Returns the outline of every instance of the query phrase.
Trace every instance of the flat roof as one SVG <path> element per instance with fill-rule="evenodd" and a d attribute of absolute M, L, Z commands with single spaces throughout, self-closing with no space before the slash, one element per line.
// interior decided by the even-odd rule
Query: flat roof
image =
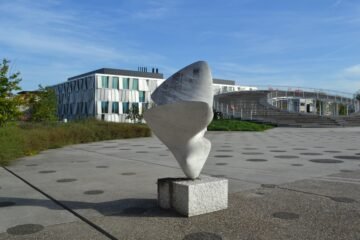
<path fill-rule="evenodd" d="M 97 73 L 102 74 L 121 75 L 137 77 L 154 78 L 163 78 L 163 74 L 161 73 L 144 72 L 138 71 L 128 70 L 120 69 L 106 68 L 103 68 L 96 70 L 78 75 L 68 78 L 68 82 L 69 81 L 89 75 Z"/>
<path fill-rule="evenodd" d="M 235 85 L 235 81 L 233 80 L 228 80 L 213 78 L 213 83 L 216 84 L 232 85 Z"/>

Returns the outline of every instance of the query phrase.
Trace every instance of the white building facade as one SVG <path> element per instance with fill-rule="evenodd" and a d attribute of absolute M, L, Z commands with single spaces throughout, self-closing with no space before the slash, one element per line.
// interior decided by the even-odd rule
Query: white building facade
<path fill-rule="evenodd" d="M 114 122 L 127 122 L 131 121 L 127 117 L 130 109 L 134 107 L 138 107 L 140 115 L 152 103 L 150 95 L 164 80 L 161 73 L 125 70 L 117 69 L 103 68 L 94 71 L 69 78 L 67 82 L 52 86 L 56 93 L 58 100 L 58 117 L 61 119 L 79 119 L 93 117 L 97 119 Z"/>
<path fill-rule="evenodd" d="M 236 85 L 234 80 L 226 80 L 214 78 L 213 81 L 213 85 L 214 95 L 230 92 L 239 91 L 248 91 L 257 90 L 257 87 L 248 86 Z"/>

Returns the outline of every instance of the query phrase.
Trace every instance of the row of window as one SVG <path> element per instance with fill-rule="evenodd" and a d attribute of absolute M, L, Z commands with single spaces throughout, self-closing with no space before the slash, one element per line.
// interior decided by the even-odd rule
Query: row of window
<path fill-rule="evenodd" d="M 86 77 L 84 78 L 78 79 L 69 81 L 63 84 L 56 87 L 56 88 L 59 93 L 63 93 L 63 92 L 67 93 L 72 92 L 83 90 L 86 90 L 92 88 L 91 82 L 92 78 L 93 77 Z"/>
<path fill-rule="evenodd" d="M 124 78 L 120 79 L 123 81 L 119 81 L 120 80 L 119 77 L 112 77 L 111 80 L 112 85 L 111 85 L 113 89 L 119 89 L 119 82 L 122 84 L 122 89 L 130 89 L 130 78 Z M 110 77 L 108 76 L 101 76 L 101 86 L 98 87 L 100 88 L 109 88 Z M 139 90 L 139 79 L 134 78 L 133 77 L 132 82 L 131 90 Z"/>
<path fill-rule="evenodd" d="M 139 109 L 139 103 L 122 102 L 122 113 L 128 114 L 131 107 L 133 109 L 135 108 Z M 107 113 L 109 113 L 109 103 L 108 101 L 105 101 L 101 102 L 101 112 L 102 114 Z M 117 114 L 121 113 L 119 111 L 119 102 L 112 102 L 111 105 L 112 103 L 111 113 Z M 143 104 L 143 106 L 146 109 L 148 107 L 148 103 Z"/>

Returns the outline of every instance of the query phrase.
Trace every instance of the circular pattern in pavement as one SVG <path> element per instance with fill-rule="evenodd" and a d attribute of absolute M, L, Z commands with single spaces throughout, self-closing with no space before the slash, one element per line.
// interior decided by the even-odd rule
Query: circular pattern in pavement
<path fill-rule="evenodd" d="M 12 206 L 17 204 L 15 202 L 7 201 L 3 201 L 1 202 L 0 203 L 0 208 L 3 207 L 7 207 Z"/>
<path fill-rule="evenodd" d="M 53 170 L 42 170 L 44 171 L 40 171 L 37 173 L 46 174 L 50 173 L 54 173 L 57 171 Z"/>
<path fill-rule="evenodd" d="M 337 202 L 346 203 L 351 203 L 355 202 L 355 200 L 350 198 L 342 197 L 330 197 L 330 199 Z"/>
<path fill-rule="evenodd" d="M 265 162 L 269 160 L 264 159 L 248 159 L 245 161 L 254 162 Z"/>
<path fill-rule="evenodd" d="M 231 155 L 214 155 L 214 157 L 219 158 L 225 158 L 234 157 Z"/>
<path fill-rule="evenodd" d="M 192 233 L 187 235 L 182 239 L 185 240 L 222 240 L 223 238 L 219 235 L 214 233 L 206 232 L 199 232 L 195 233 Z"/>
<path fill-rule="evenodd" d="M 233 150 L 227 149 L 218 149 L 220 150 L 216 150 L 216 152 L 233 152 Z"/>
<path fill-rule="evenodd" d="M 335 158 L 349 160 L 360 160 L 360 156 L 354 156 L 344 155 L 342 156 L 334 156 Z"/>
<path fill-rule="evenodd" d="M 96 166 L 96 168 L 108 168 L 110 166 L 102 165 L 98 165 L 100 166 Z"/>
<path fill-rule="evenodd" d="M 62 179 L 59 179 L 55 182 L 64 183 L 77 181 L 77 179 L 73 178 L 66 178 Z"/>
<path fill-rule="evenodd" d="M 104 193 L 104 191 L 102 190 L 87 190 L 89 191 L 85 191 L 84 194 L 89 195 L 96 195 Z"/>
<path fill-rule="evenodd" d="M 38 164 L 26 164 L 28 165 L 24 165 L 29 167 L 34 166 L 38 166 Z"/>
<path fill-rule="evenodd" d="M 344 162 L 340 160 L 330 159 L 313 159 L 309 160 L 310 162 L 321 163 L 342 163 Z"/>
<path fill-rule="evenodd" d="M 320 153 L 306 152 L 305 152 L 299 154 L 304 155 L 308 155 L 310 156 L 323 155 Z"/>
<path fill-rule="evenodd" d="M 298 156 L 290 155 L 278 155 L 273 157 L 275 157 L 276 158 L 285 159 L 289 159 L 300 158 Z"/>
<path fill-rule="evenodd" d="M 271 215 L 275 218 L 277 218 L 287 220 L 291 220 L 298 219 L 299 217 L 299 215 L 295 213 L 289 212 L 276 212 Z"/>
<path fill-rule="evenodd" d="M 7 233 L 11 235 L 23 235 L 32 234 L 40 231 L 44 229 L 44 226 L 37 224 L 25 224 L 21 225 L 17 225 L 13 227 L 7 229 Z"/>
<path fill-rule="evenodd" d="M 228 163 L 222 163 L 224 162 L 220 163 L 216 163 L 215 165 L 221 166 L 228 165 Z"/>
<path fill-rule="evenodd" d="M 265 153 L 257 152 L 244 152 L 241 154 L 248 155 L 261 155 Z"/>
<path fill-rule="evenodd" d="M 278 185 L 272 184 L 261 184 L 261 187 L 266 188 L 274 188 Z"/>
<path fill-rule="evenodd" d="M 125 173 L 121 173 L 121 175 L 127 176 L 136 175 L 136 173 L 132 172 L 123 172 Z"/>
<path fill-rule="evenodd" d="M 303 166 L 303 164 L 291 164 L 291 166 Z"/>

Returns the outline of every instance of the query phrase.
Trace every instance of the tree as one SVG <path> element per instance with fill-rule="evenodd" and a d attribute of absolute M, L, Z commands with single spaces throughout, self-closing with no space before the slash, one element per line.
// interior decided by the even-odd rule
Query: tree
<path fill-rule="evenodd" d="M 355 99 L 359 101 L 360 101 L 360 90 L 358 90 L 355 94 Z"/>
<path fill-rule="evenodd" d="M 30 112 L 31 116 L 30 115 L 30 120 L 35 121 L 55 121 L 58 119 L 57 114 L 57 100 L 55 92 L 53 89 L 46 87 L 45 88 L 40 85 L 39 86 L 39 90 L 35 93 L 32 96 L 29 101 Z"/>
<path fill-rule="evenodd" d="M 20 101 L 18 97 L 14 95 L 13 91 L 21 90 L 19 84 L 21 81 L 20 72 L 13 73 L 9 73 L 9 65 L 10 61 L 4 58 L 1 64 L 0 62 L 0 126 L 3 126 L 7 122 L 15 120 L 19 116 L 20 112 L 19 111 Z"/>
<path fill-rule="evenodd" d="M 131 108 L 129 109 L 128 116 L 127 115 L 126 119 L 129 119 L 135 123 L 137 119 L 139 123 L 140 122 L 141 122 L 143 118 L 143 115 L 139 113 L 139 109 L 137 105 L 138 104 L 132 104 Z"/>

